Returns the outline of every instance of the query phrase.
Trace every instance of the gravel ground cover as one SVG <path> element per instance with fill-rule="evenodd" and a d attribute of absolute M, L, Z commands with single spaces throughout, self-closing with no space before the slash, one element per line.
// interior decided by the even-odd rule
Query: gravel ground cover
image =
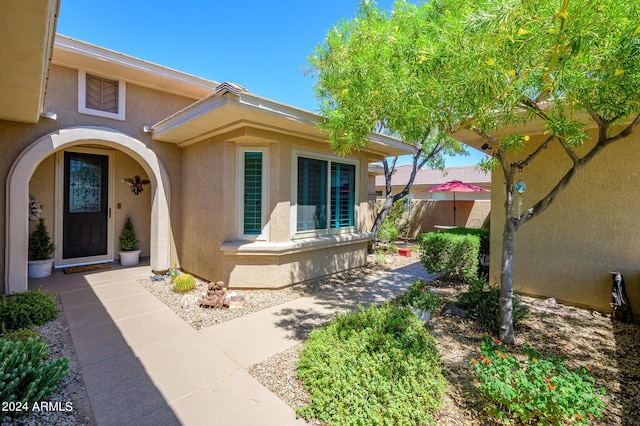
<path fill-rule="evenodd" d="M 527 342 L 546 356 L 555 355 L 565 358 L 571 368 L 589 365 L 598 386 L 604 387 L 607 393 L 604 399 L 607 404 L 602 418 L 591 424 L 614 425 L 640 425 L 640 325 L 614 322 L 608 314 L 562 305 L 551 300 L 523 297 L 523 303 L 532 314 L 516 331 L 516 343 L 512 352 L 519 353 L 522 343 Z M 450 384 L 443 409 L 438 416 L 438 425 L 481 425 L 490 424 L 488 417 L 483 413 L 475 389 L 478 385 L 468 361 L 477 356 L 482 338 L 488 332 L 473 321 L 436 313 L 427 326 L 437 340 L 443 361 L 443 372 Z M 411 258 L 387 255 L 384 263 L 372 255 L 367 266 L 280 290 L 241 290 L 247 302 L 240 309 L 181 309 L 182 294 L 173 293 L 169 282 L 140 281 L 142 285 L 170 307 L 192 326 L 197 329 L 217 324 L 329 288 L 345 285 L 380 271 L 418 261 L 418 255 L 414 252 Z M 50 343 L 50 355 L 54 357 L 67 356 L 71 358 L 69 374 L 61 383 L 55 393 L 47 399 L 53 402 L 73 402 L 73 412 L 35 412 L 16 420 L 4 418 L 1 425 L 95 425 L 64 317 L 63 311 L 56 320 L 37 328 L 37 332 Z M 249 368 L 249 373 L 294 409 L 307 403 L 307 395 L 296 375 L 295 366 L 302 348 L 300 344 Z M 431 283 L 432 291 L 440 295 L 448 302 L 453 302 L 466 287 L 460 283 L 437 280 Z M 197 288 L 191 293 L 198 296 L 206 291 L 207 283 L 198 279 Z"/>
<path fill-rule="evenodd" d="M 636 324 L 626 324 L 611 320 L 609 314 L 563 305 L 552 300 L 523 297 L 523 303 L 532 314 L 516 331 L 516 342 L 512 352 L 521 353 L 522 344 L 526 342 L 546 356 L 555 355 L 567 359 L 568 366 L 573 369 L 588 364 L 599 388 L 604 387 L 606 391 L 605 401 L 607 405 L 603 413 L 603 417 L 592 424 L 613 425 L 640 425 L 640 326 Z M 474 321 L 436 314 L 426 325 L 436 339 L 443 359 L 443 374 L 449 382 L 449 389 L 442 409 L 437 418 L 438 425 L 482 425 L 491 424 L 490 420 L 482 411 L 475 388 L 478 384 L 468 362 L 478 355 L 483 336 L 489 333 Z M 299 345 L 251 367 L 248 372 L 294 409 L 307 403 L 307 395 L 296 375 L 295 367 L 302 345 Z M 466 287 L 461 284 L 437 280 L 431 283 L 432 291 L 439 294 L 448 302 L 453 302 Z"/>
<path fill-rule="evenodd" d="M 345 285 L 379 271 L 404 265 L 419 260 L 415 252 L 411 258 L 388 254 L 383 261 L 375 256 L 370 256 L 369 261 L 365 266 L 324 277 L 277 290 L 234 290 L 245 297 L 245 306 L 233 309 L 220 309 L 196 307 L 191 309 L 182 308 L 183 297 L 199 298 L 206 294 L 209 282 L 196 278 L 196 289 L 185 293 L 175 293 L 168 277 L 161 281 L 143 280 L 138 283 L 147 289 L 180 316 L 183 320 L 196 329 L 208 327 L 302 297 L 312 295 L 321 290 L 337 286 Z"/>
<path fill-rule="evenodd" d="M 27 425 L 31 426 L 40 425 L 54 425 L 58 426 L 75 425 L 95 425 L 95 422 L 80 370 L 75 356 L 75 352 L 62 308 L 58 300 L 60 311 L 56 319 L 34 329 L 49 345 L 48 354 L 50 358 L 60 358 L 69 357 L 69 372 L 60 382 L 57 389 L 54 393 L 42 400 L 53 403 L 51 411 L 31 411 L 28 415 L 14 419 L 7 416 L 3 418 L 1 422 L 2 426 L 15 425 Z M 34 401 L 29 401 L 31 407 Z"/>

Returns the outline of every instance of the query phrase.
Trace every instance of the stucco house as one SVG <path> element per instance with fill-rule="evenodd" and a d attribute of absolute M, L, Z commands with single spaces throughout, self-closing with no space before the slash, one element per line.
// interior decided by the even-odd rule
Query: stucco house
<path fill-rule="evenodd" d="M 259 96 L 237 84 L 210 81 L 54 33 L 59 1 L 42 0 L 37 7 L 15 0 L 1 4 L 0 24 L 0 143 L 4 152 L 0 164 L 0 182 L 6 186 L 6 197 L 0 197 L 0 220 L 4 225 L 0 243 L 4 261 L 0 265 L 5 294 L 27 289 L 27 241 L 33 225 L 27 216 L 30 197 L 45 205 L 42 214 L 55 242 L 55 267 L 118 261 L 118 236 L 128 215 L 132 218 L 144 257 L 149 257 L 151 269 L 162 272 L 175 264 L 208 280 L 221 280 L 235 288 L 276 288 L 361 265 L 366 261 L 368 202 L 368 165 L 386 156 L 407 154 L 412 149 L 394 139 L 378 134 L 371 135 L 368 150 L 344 157 L 336 156 L 317 127 L 318 115 Z M 136 195 L 123 179 L 135 177 L 151 181 Z"/>
<path fill-rule="evenodd" d="M 459 192 L 454 194 L 450 192 L 428 192 L 431 188 L 450 181 L 456 180 L 486 189 L 491 189 L 491 173 L 482 170 L 476 166 L 452 166 L 442 170 L 438 169 L 422 168 L 417 172 L 409 194 L 405 197 L 408 201 L 406 205 L 410 223 L 407 233 L 408 238 L 416 238 L 420 233 L 435 231 L 442 227 L 454 226 L 454 206 L 455 208 L 455 226 L 479 228 L 486 222 L 491 210 L 491 192 Z M 413 165 L 396 166 L 391 178 L 392 193 L 398 193 L 404 188 L 409 180 Z M 384 200 L 385 178 L 383 171 L 379 171 L 375 177 L 375 189 L 378 200 Z"/>
<path fill-rule="evenodd" d="M 611 313 L 612 272 L 622 272 L 632 308 L 636 314 L 640 313 L 640 246 L 638 242 L 640 219 L 633 206 L 640 197 L 639 174 L 636 162 L 640 155 L 640 135 L 637 131 L 629 137 L 606 148 L 583 169 L 574 178 L 545 212 L 520 228 L 517 233 L 514 257 L 513 284 L 514 290 L 541 297 L 552 297 L 562 302 Z M 520 204 L 523 212 L 551 190 L 572 165 L 558 144 L 550 144 L 537 159 L 519 174 L 517 179 L 526 182 L 526 191 L 522 194 L 514 194 L 516 208 Z M 502 169 L 492 173 L 491 252 L 490 284 L 499 285 L 502 260 L 502 242 L 505 219 L 504 203 L 507 197 Z M 532 145 L 510 155 L 509 160 L 513 162 L 526 158 L 539 141 L 545 140 L 544 129 L 538 122 L 514 129 L 520 134 L 529 134 Z M 487 142 L 473 133 L 464 131 L 455 136 L 460 140 L 479 149 Z M 597 130 L 592 128 L 593 141 L 597 140 Z"/>

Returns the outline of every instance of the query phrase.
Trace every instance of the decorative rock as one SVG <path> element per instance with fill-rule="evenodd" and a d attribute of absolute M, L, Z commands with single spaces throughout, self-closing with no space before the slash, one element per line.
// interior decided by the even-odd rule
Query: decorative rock
<path fill-rule="evenodd" d="M 222 281 L 215 283 L 210 283 L 208 287 L 207 294 L 199 300 L 199 304 L 202 306 L 217 308 L 223 308 L 226 304 L 226 290 Z"/>
<path fill-rule="evenodd" d="M 468 317 L 468 311 L 462 309 L 452 304 L 448 304 L 446 305 L 445 305 L 442 311 L 443 316 L 444 315 L 449 315 L 456 316 L 463 319 L 467 319 Z"/>
<path fill-rule="evenodd" d="M 190 295 L 184 295 L 181 299 L 180 303 L 181 309 L 190 310 L 194 309 L 195 308 L 197 303 L 198 303 L 198 299 L 196 296 Z"/>

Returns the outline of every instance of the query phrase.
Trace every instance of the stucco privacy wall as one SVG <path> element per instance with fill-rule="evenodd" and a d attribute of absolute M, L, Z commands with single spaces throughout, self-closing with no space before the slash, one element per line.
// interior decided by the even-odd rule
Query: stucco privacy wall
<path fill-rule="evenodd" d="M 181 197 L 182 150 L 173 144 L 159 142 L 151 140 L 151 135 L 143 132 L 142 125 L 150 125 L 192 103 L 193 99 L 168 94 L 127 83 L 126 100 L 126 120 L 122 121 L 86 115 L 78 113 L 78 100 L 77 71 L 52 64 L 49 78 L 47 100 L 45 109 L 57 114 L 57 120 L 41 119 L 38 124 L 27 124 L 0 120 L 0 142 L 3 148 L 3 154 L 0 158 L 0 184 L 6 187 L 11 167 L 25 149 L 37 140 L 58 130 L 80 126 L 94 126 L 121 132 L 138 141 L 145 147 L 153 151 L 166 170 L 166 174 L 171 177 L 171 194 L 167 194 L 173 202 L 169 214 L 173 225 L 170 234 L 171 252 L 176 254 L 171 261 L 178 261 L 179 249 L 176 242 L 180 241 L 180 203 L 174 203 Z M 7 232 L 0 236 L 0 252 L 6 259 Z M 0 197 L 0 208 L 7 212 L 6 197 Z M 0 229 L 6 229 L 6 218 L 0 214 Z M 0 263 L 1 276 L 6 276 L 5 265 Z M 43 152 L 40 162 L 49 156 L 50 152 Z M 21 214 L 26 217 L 26 202 Z M 27 226 L 25 222 L 23 233 L 27 233 Z M 26 187 L 24 197 L 28 196 Z M 31 179 L 30 173 L 26 181 Z M 26 274 L 26 260 L 24 268 Z"/>
<path fill-rule="evenodd" d="M 640 201 L 640 171 L 637 166 L 640 155 L 638 134 L 607 147 L 580 172 L 544 213 L 523 226 L 517 233 L 514 266 L 513 284 L 515 289 L 529 294 L 554 298 L 574 304 L 610 312 L 608 304 L 611 300 L 611 271 L 622 271 L 634 312 L 640 312 L 640 217 L 637 213 L 637 206 Z M 556 143 L 542 152 L 540 157 L 519 176 L 528 185 L 523 197 L 523 211 L 552 188 L 571 164 Z M 490 281 L 499 286 L 504 218 L 505 185 L 499 171 L 493 173 L 491 225 L 491 258 Z M 524 151 L 518 158 L 523 158 L 528 154 Z"/>
<path fill-rule="evenodd" d="M 408 238 L 417 238 L 420 234 L 428 232 L 437 231 L 436 226 L 453 226 L 453 211 L 454 205 L 453 201 L 443 200 L 414 200 L 412 202 L 410 221 L 407 233 Z M 491 211 L 491 200 L 456 200 L 456 226 L 460 227 L 481 228 L 489 216 Z"/>

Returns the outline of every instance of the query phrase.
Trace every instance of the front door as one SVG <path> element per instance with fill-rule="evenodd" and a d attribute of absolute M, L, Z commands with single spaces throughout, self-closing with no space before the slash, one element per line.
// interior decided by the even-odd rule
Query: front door
<path fill-rule="evenodd" d="M 109 255 L 108 247 L 109 195 L 109 156 L 80 152 L 64 152 L 64 172 L 62 226 L 62 257 L 63 263 L 73 263 L 72 259 L 84 261 L 90 261 L 92 257 L 99 261 Z"/>

